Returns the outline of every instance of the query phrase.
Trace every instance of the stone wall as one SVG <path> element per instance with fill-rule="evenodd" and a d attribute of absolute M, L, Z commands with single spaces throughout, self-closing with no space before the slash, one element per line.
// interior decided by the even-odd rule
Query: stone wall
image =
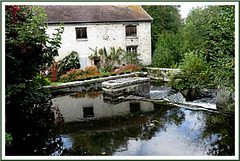
<path fill-rule="evenodd" d="M 148 77 L 155 80 L 163 80 L 161 81 L 166 82 L 170 81 L 168 77 L 171 75 L 169 74 L 174 74 L 176 75 L 181 73 L 180 69 L 163 68 L 153 68 L 147 67 Z"/>
<path fill-rule="evenodd" d="M 121 75 L 111 76 L 104 78 L 94 79 L 82 81 L 75 81 L 73 82 L 63 83 L 55 85 L 44 86 L 41 88 L 49 89 L 51 94 L 54 96 L 56 95 L 60 95 L 66 93 L 71 93 L 75 92 L 78 93 L 85 92 L 93 90 L 102 89 L 102 82 L 112 80 L 124 78 L 130 77 L 134 77 L 140 73 L 146 76 L 148 74 L 145 72 L 135 72 L 133 73 Z"/>

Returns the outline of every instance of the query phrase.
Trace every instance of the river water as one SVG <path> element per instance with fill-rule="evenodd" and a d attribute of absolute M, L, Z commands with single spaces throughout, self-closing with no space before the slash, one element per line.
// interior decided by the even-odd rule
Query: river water
<path fill-rule="evenodd" d="M 150 92 L 150 99 L 145 99 L 134 96 L 122 97 L 117 101 L 112 102 L 109 100 L 105 100 L 101 91 L 96 92 L 80 93 L 59 96 L 53 99 L 53 105 L 57 107 L 58 114 L 55 119 L 59 120 L 58 125 L 59 128 L 54 128 L 50 130 L 47 138 L 44 143 L 39 144 L 37 139 L 32 142 L 25 145 L 16 145 L 19 146 L 32 146 L 31 151 L 22 153 L 18 151 L 18 155 L 25 155 L 78 156 L 175 156 L 209 156 L 213 155 L 220 156 L 230 156 L 235 155 L 234 114 L 228 113 L 224 113 L 216 109 L 215 98 L 204 98 L 191 102 L 186 102 L 183 96 L 179 93 L 174 92 L 170 87 L 162 87 L 152 86 Z M 35 146 L 29 145 L 34 142 Z"/>

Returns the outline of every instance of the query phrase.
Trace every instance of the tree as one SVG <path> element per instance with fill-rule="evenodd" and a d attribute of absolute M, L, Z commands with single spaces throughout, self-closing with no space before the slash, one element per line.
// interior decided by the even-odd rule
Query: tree
<path fill-rule="evenodd" d="M 151 26 L 151 35 L 152 47 L 152 51 L 154 51 L 156 47 L 156 44 L 158 40 L 159 34 L 162 34 L 170 32 L 174 33 L 178 33 L 179 30 L 181 26 L 181 20 L 179 12 L 179 9 L 177 9 L 181 6 L 171 5 L 145 5 L 147 6 L 142 6 L 146 11 L 154 20 Z"/>
<path fill-rule="evenodd" d="M 215 82 L 224 93 L 224 98 L 229 101 L 226 101 L 227 105 L 223 107 L 229 107 L 226 109 L 234 109 L 235 83 L 235 6 L 225 5 L 227 6 L 219 6 L 221 12 L 219 12 L 219 16 L 214 18 L 211 24 L 209 24 L 210 31 L 209 36 L 204 45 L 207 50 L 209 56 L 211 60 L 211 63 L 213 67 L 213 73 L 215 76 Z M 223 105 L 218 105 L 221 106 Z"/>
<path fill-rule="evenodd" d="M 196 63 L 194 63 L 198 58 L 192 55 L 197 53 L 205 62 L 201 65 L 203 70 L 196 70 L 197 72 L 193 74 L 192 72 L 189 76 L 187 73 L 183 73 L 183 77 L 190 86 L 182 85 L 184 83 L 178 83 L 179 89 L 181 85 L 188 89 L 192 88 L 191 86 L 197 84 L 201 83 L 201 87 L 208 87 L 209 83 L 213 82 L 215 86 L 223 90 L 225 94 L 230 96 L 230 98 L 233 98 L 235 93 L 235 26 L 235 10 L 234 6 L 223 5 L 225 6 L 208 6 L 204 8 L 200 8 L 198 7 L 193 9 L 188 16 L 183 27 L 182 33 L 184 42 L 184 46 L 183 51 L 186 51 L 189 56 L 184 59 L 182 65 L 186 64 L 184 71 L 190 71 L 191 69 Z M 199 81 L 200 77 L 204 78 Z M 231 107 L 235 107 L 233 103 Z M 197 74 L 197 79 L 194 78 Z M 202 72 L 200 71 L 207 71 L 208 72 Z M 193 65 L 186 65 L 191 64 Z"/>
<path fill-rule="evenodd" d="M 209 25 L 210 30 L 208 39 L 206 40 L 204 44 L 207 51 L 210 57 L 212 65 L 213 65 L 213 71 L 215 75 L 215 80 L 216 84 L 226 87 L 233 92 L 234 92 L 235 88 L 234 89 L 235 83 L 235 44 L 235 6 L 231 6 L 225 5 L 227 6 L 219 6 L 220 9 L 219 16 L 215 17 Z"/>
<path fill-rule="evenodd" d="M 54 122 L 54 114 L 50 96 L 48 91 L 38 89 L 39 75 L 42 75 L 41 71 L 44 66 L 50 66 L 53 61 L 53 58 L 58 55 L 58 49 L 61 43 L 61 34 L 63 31 L 63 27 L 58 28 L 51 38 L 46 33 L 47 24 L 46 23 L 46 16 L 43 9 L 27 6 L 18 6 L 14 5 L 5 7 L 5 44 L 6 76 L 6 90 L 5 94 L 6 102 L 6 131 L 11 132 L 13 139 L 13 143 L 21 140 L 23 136 L 35 134 L 42 130 L 43 131 L 48 130 L 49 123 Z"/>
<path fill-rule="evenodd" d="M 206 41 L 209 35 L 210 28 L 209 24 L 211 24 L 213 19 L 218 16 L 218 15 L 220 11 L 218 6 L 209 6 L 207 7 L 197 7 L 192 9 L 185 20 L 182 27 L 181 33 L 183 37 L 184 41 L 184 46 L 183 50 L 187 52 L 190 52 L 194 50 L 202 48 L 203 43 Z"/>

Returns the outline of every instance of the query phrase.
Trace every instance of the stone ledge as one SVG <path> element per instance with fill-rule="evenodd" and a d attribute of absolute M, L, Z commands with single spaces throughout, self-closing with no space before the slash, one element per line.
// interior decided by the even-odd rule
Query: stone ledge
<path fill-rule="evenodd" d="M 147 82 L 151 81 L 150 80 L 149 78 L 131 77 L 129 78 L 125 78 L 114 80 L 112 80 L 105 82 L 102 83 L 102 87 L 108 89 L 115 89 L 119 88 L 133 85 L 142 83 Z"/>
<path fill-rule="evenodd" d="M 54 93 L 58 91 L 59 92 L 69 91 L 73 91 L 73 88 L 81 87 L 84 86 L 85 83 L 90 83 L 91 85 L 96 84 L 98 84 L 106 81 L 118 79 L 130 77 L 135 76 L 135 74 L 142 74 L 147 75 L 147 72 L 135 72 L 133 73 L 121 75 L 111 76 L 104 78 L 94 79 L 82 81 L 76 81 L 64 83 L 59 84 L 55 85 L 53 85 L 43 86 L 42 88 L 51 90 L 49 91 Z M 96 86 L 99 87 L 99 85 Z M 80 90 L 79 92 L 81 92 Z"/>

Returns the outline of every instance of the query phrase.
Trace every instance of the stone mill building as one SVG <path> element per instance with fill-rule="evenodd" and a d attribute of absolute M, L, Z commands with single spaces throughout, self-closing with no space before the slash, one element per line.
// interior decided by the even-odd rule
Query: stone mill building
<path fill-rule="evenodd" d="M 151 64 L 151 23 L 153 20 L 151 16 L 140 6 L 134 5 L 123 5 L 119 6 L 109 5 L 52 5 L 44 6 L 39 6 L 44 8 L 48 19 L 48 33 L 53 33 L 55 28 L 58 26 L 58 22 L 64 23 L 64 32 L 62 36 L 62 44 L 59 50 L 59 57 L 55 58 L 58 60 L 62 59 L 73 51 L 78 52 L 82 70 L 87 66 L 93 65 L 92 64 L 91 60 L 87 58 L 94 52 L 88 48 L 96 49 L 95 48 L 99 49 L 105 47 L 109 53 L 110 51 L 110 47 L 120 47 L 126 51 L 139 53 L 143 64 L 147 65 Z"/>

